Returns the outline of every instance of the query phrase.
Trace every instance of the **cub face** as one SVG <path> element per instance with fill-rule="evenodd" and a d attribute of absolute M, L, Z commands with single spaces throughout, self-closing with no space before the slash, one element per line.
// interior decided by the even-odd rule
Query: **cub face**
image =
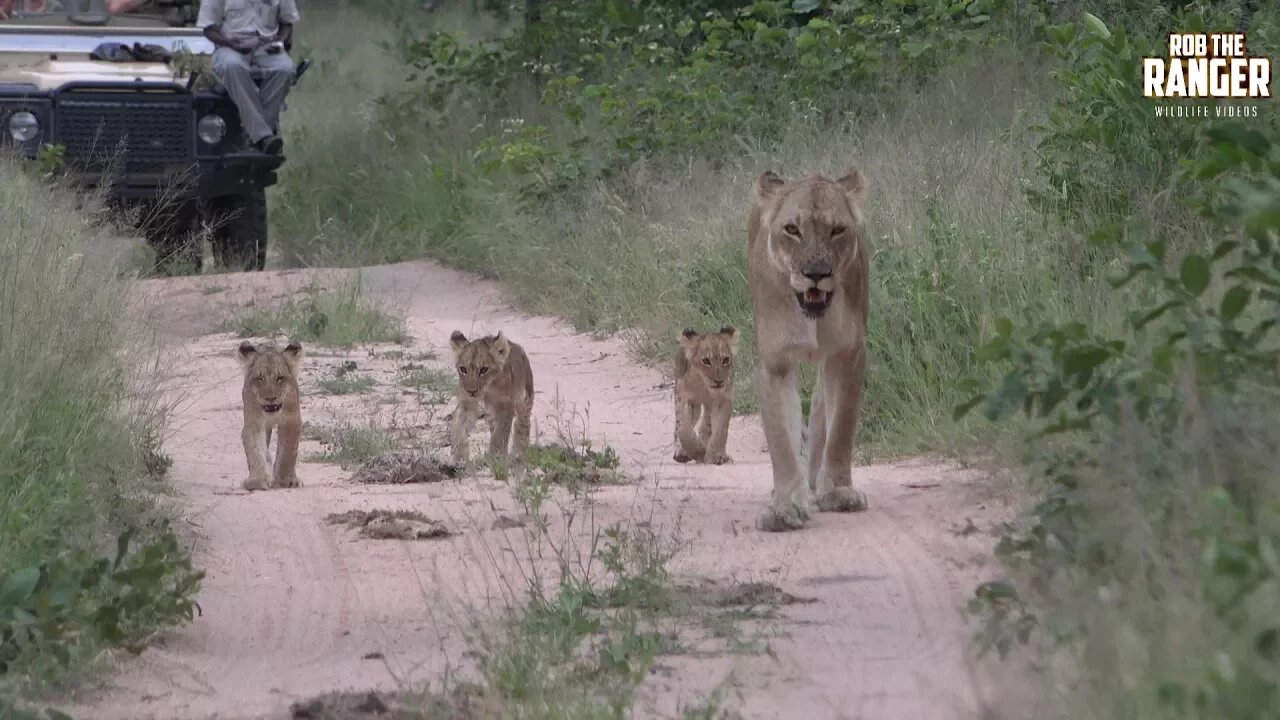
<path fill-rule="evenodd" d="M 714 390 L 724 388 L 733 378 L 736 350 L 739 335 L 733 326 L 724 326 L 718 333 L 700 334 L 692 329 L 686 329 L 679 335 L 678 340 L 690 367 L 689 372 L 695 372 L 704 378 L 707 387 Z"/>
<path fill-rule="evenodd" d="M 282 351 L 269 344 L 256 346 L 245 340 L 238 348 L 238 356 L 244 371 L 243 397 L 247 410 L 251 405 L 268 414 L 277 413 L 288 403 L 296 406 L 298 399 L 297 371 L 302 355 L 302 346 L 296 342 L 290 342 Z"/>
<path fill-rule="evenodd" d="M 509 342 L 500 330 L 495 336 L 488 336 L 470 341 L 459 331 L 455 331 L 451 334 L 450 343 L 454 354 L 460 389 L 468 397 L 477 397 L 482 395 L 496 377 L 500 376 L 505 368 L 510 352 Z"/>
<path fill-rule="evenodd" d="M 835 181 L 819 176 L 789 183 L 772 171 L 761 174 L 755 183 L 754 202 L 760 210 L 770 263 L 787 278 L 802 312 L 807 318 L 816 319 L 825 315 L 837 288 L 859 249 L 863 230 L 862 202 L 865 197 L 868 183 L 862 171 L 851 167 L 845 175 Z"/>

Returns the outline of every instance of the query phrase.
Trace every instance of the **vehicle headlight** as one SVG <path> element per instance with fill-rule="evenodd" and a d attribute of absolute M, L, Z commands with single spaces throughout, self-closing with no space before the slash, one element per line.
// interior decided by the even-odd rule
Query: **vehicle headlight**
<path fill-rule="evenodd" d="M 10 136 L 17 142 L 24 143 L 35 139 L 39 132 L 39 121 L 33 113 L 26 111 L 18 111 L 9 116 L 7 125 Z"/>
<path fill-rule="evenodd" d="M 226 131 L 226 124 L 224 120 L 220 115 L 214 114 L 208 114 L 201 117 L 197 124 L 197 135 L 202 142 L 209 145 L 214 145 L 218 143 L 225 137 Z"/>

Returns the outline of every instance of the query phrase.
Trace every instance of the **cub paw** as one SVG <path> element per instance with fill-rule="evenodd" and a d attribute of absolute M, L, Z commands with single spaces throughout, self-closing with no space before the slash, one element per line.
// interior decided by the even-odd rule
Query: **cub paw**
<path fill-rule="evenodd" d="M 707 464 L 720 465 L 728 463 L 732 463 L 732 459 L 728 454 L 724 453 L 715 454 L 711 453 L 707 453 L 706 457 L 704 462 Z"/>
<path fill-rule="evenodd" d="M 269 484 L 267 478 L 251 476 L 242 482 L 242 488 L 247 491 L 266 490 Z"/>
<path fill-rule="evenodd" d="M 795 505 L 789 504 L 779 508 L 771 505 L 762 510 L 758 516 L 756 522 L 757 529 L 764 532 L 783 532 L 803 529 L 808 515 Z"/>
<path fill-rule="evenodd" d="M 865 494 L 850 487 L 837 487 L 830 490 L 819 498 L 817 503 L 819 511 L 828 512 L 836 512 L 847 513 L 865 510 L 868 506 L 868 501 Z"/>

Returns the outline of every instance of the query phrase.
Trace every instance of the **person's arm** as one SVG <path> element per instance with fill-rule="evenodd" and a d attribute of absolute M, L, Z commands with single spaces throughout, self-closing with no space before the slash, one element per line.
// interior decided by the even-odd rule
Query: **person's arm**
<path fill-rule="evenodd" d="M 204 36 L 216 46 L 229 48 L 243 53 L 249 50 L 241 47 L 242 43 L 237 43 L 226 36 L 222 31 L 221 23 L 225 14 L 225 0 L 202 0 L 199 8 L 196 25 L 202 28 Z"/>
<path fill-rule="evenodd" d="M 278 18 L 279 30 L 277 39 L 281 42 L 287 52 L 291 52 L 295 24 L 301 19 L 296 0 L 281 0 Z"/>

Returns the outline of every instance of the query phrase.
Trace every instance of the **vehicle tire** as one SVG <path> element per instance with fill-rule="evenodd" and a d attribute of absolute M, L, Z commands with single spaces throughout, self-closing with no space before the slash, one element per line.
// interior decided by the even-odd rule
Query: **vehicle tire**
<path fill-rule="evenodd" d="M 156 269 L 159 274 L 167 275 L 188 274 L 199 274 L 202 268 L 203 254 L 202 235 L 200 231 L 198 206 L 194 200 L 160 204 L 151 204 L 143 208 L 142 216 L 137 223 L 156 255 Z"/>
<path fill-rule="evenodd" d="M 212 227 L 212 244 L 215 259 L 220 266 L 231 271 L 264 270 L 268 240 L 268 220 L 266 194 L 265 188 L 259 188 L 247 194 L 217 198 L 207 203 L 205 222 Z"/>

